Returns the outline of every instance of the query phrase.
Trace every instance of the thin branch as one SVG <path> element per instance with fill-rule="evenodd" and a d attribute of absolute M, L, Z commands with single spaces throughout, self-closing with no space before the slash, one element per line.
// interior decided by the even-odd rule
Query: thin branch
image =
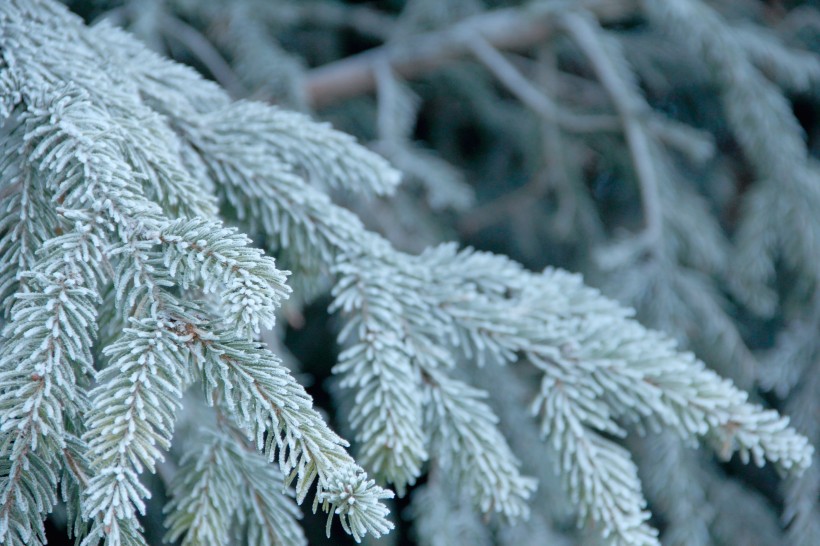
<path fill-rule="evenodd" d="M 648 130 L 644 123 L 649 113 L 644 103 L 635 100 L 635 94 L 613 65 L 598 34 L 600 30 L 588 17 L 575 14 L 568 14 L 562 18 L 562 25 L 591 63 L 594 72 L 610 96 L 623 125 L 625 136 L 641 190 L 641 196 L 646 225 L 644 236 L 650 247 L 655 247 L 661 236 L 663 222 L 656 167 L 651 154 Z"/>
<path fill-rule="evenodd" d="M 76 477 L 82 488 L 88 487 L 89 479 L 80 465 L 68 449 L 63 449 L 62 453 L 68 466 Z"/>
<path fill-rule="evenodd" d="M 714 139 L 710 133 L 667 117 L 655 110 L 647 121 L 647 129 L 667 147 L 676 149 L 696 164 L 712 158 L 716 152 Z M 569 101 L 576 105 L 580 103 L 587 109 L 601 109 L 612 103 L 609 96 L 599 83 L 571 73 L 560 72 L 556 69 L 550 73 L 550 84 L 554 86 L 553 96 L 548 98 L 555 103 L 561 99 Z M 537 73 L 541 67 L 542 62 L 516 54 L 507 54 L 503 57 L 520 72 L 528 72 Z M 618 119 L 616 127 L 611 127 L 606 123 L 601 123 L 600 131 L 622 131 L 622 125 Z M 579 129 L 583 128 L 585 120 L 581 120 Z M 599 121 L 606 122 L 602 115 Z M 538 84 L 536 90 L 544 88 Z"/>
<path fill-rule="evenodd" d="M 246 91 L 231 67 L 209 40 L 193 27 L 174 17 L 165 15 L 161 19 L 161 28 L 167 36 L 177 41 L 189 50 L 208 70 L 214 78 L 232 97 L 237 98 L 244 96 Z"/>
<path fill-rule="evenodd" d="M 475 56 L 508 90 L 526 106 L 541 116 L 548 122 L 561 125 L 564 129 L 575 132 L 596 132 L 617 130 L 620 126 L 618 119 L 611 116 L 581 116 L 563 111 L 554 101 L 539 90 L 522 74 L 496 49 L 486 41 L 483 37 L 476 35 L 468 43 L 471 51 Z"/>
<path fill-rule="evenodd" d="M 393 96 L 391 82 L 392 76 L 390 67 L 385 61 L 374 65 L 374 76 L 376 80 L 377 101 L 378 105 L 377 110 L 377 132 L 380 139 L 385 139 L 387 135 L 392 135 L 396 132 L 389 129 L 396 126 L 392 110 L 390 106 L 398 99 Z"/>
<path fill-rule="evenodd" d="M 716 146 L 712 135 L 708 132 L 657 114 L 650 117 L 647 121 L 647 129 L 667 147 L 676 149 L 692 161 L 696 163 L 701 163 L 713 157 L 716 151 Z"/>
<path fill-rule="evenodd" d="M 474 35 L 480 35 L 494 48 L 502 50 L 525 50 L 547 39 L 555 30 L 550 17 L 571 5 L 580 5 L 588 8 L 604 22 L 620 20 L 635 12 L 635 2 L 631 0 L 579 0 L 573 3 L 555 2 L 547 10 L 507 9 L 497 10 L 468 18 L 447 29 L 413 36 L 409 41 L 384 45 L 309 71 L 306 80 L 306 96 L 313 107 L 320 108 L 348 98 L 372 91 L 375 87 L 374 66 L 380 62 L 387 62 L 398 76 L 406 79 L 420 76 L 470 53 L 469 42 Z"/>
<path fill-rule="evenodd" d="M 553 217 L 552 227 L 558 237 L 566 237 L 576 226 L 583 225 L 589 238 L 594 241 L 602 235 L 599 224 L 600 219 L 594 206 L 584 207 L 586 203 L 581 195 L 586 196 L 580 181 L 573 181 L 569 173 L 573 170 L 569 159 L 573 151 L 561 127 L 555 124 L 543 123 L 541 127 L 542 147 L 545 167 L 549 176 L 545 173 L 543 180 L 554 190 L 557 205 Z M 558 102 L 557 89 L 561 79 L 558 69 L 558 53 L 554 44 L 544 44 L 537 49 L 537 68 L 534 74 L 534 81 L 546 96 Z M 593 216 L 596 221 L 589 221 Z"/>

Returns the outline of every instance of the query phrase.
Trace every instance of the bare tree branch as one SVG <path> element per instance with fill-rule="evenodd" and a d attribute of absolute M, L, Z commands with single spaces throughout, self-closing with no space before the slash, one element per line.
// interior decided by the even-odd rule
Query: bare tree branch
<path fill-rule="evenodd" d="M 548 38 L 555 28 L 549 17 L 551 13 L 563 10 L 569 5 L 578 5 L 588 8 L 603 22 L 619 20 L 635 12 L 636 4 L 633 0 L 587 0 L 570 3 L 557 2 L 544 8 L 531 10 L 504 9 L 471 17 L 447 29 L 414 36 L 412 41 L 388 44 L 312 70 L 308 74 L 306 80 L 306 93 L 309 103 L 316 108 L 324 107 L 336 102 L 371 91 L 375 88 L 374 66 L 382 62 L 387 62 L 395 73 L 405 79 L 419 76 L 470 53 L 470 41 L 473 36 L 480 35 L 493 47 L 500 50 L 515 50 L 528 49 Z"/>

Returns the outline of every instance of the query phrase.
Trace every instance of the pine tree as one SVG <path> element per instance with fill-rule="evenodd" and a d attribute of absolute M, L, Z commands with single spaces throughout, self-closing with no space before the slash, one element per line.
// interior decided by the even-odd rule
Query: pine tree
<path fill-rule="evenodd" d="M 725 475 L 709 456 L 772 465 L 783 475 L 784 514 L 792 543 L 815 543 L 819 481 L 810 440 L 816 440 L 820 202 L 817 168 L 783 91 L 816 93 L 820 62 L 698 0 L 612 3 L 543 1 L 488 9 L 477 0 L 409 1 L 398 17 L 342 3 L 139 1 L 71 6 L 100 21 L 89 26 L 54 0 L 7 0 L 0 4 L 0 323 L 0 543 L 44 544 L 46 516 L 63 508 L 69 534 L 82 544 L 146 544 L 157 514 L 164 513 L 165 539 L 186 544 L 306 544 L 299 507 L 310 496 L 313 512 L 326 512 L 328 537 L 335 518 L 356 542 L 389 535 L 398 522 L 392 497 L 411 495 L 416 538 L 423 544 L 563 543 L 593 537 L 609 544 L 660 544 L 652 511 L 661 519 L 664 543 L 742 542 L 744 530 L 730 513 L 734 502 L 761 527 L 774 517 L 764 500 Z M 662 63 L 678 63 L 714 96 L 756 182 L 746 191 L 723 198 L 742 202 L 732 243 L 713 208 L 734 184 L 727 168 L 707 165 L 716 157 L 712 128 L 678 120 L 652 102 L 677 85 Z M 293 318 L 327 295 L 339 327 L 334 389 L 343 437 L 334 432 L 304 387 L 276 328 L 280 314 Z M 560 267 L 532 270 L 501 254 L 437 242 L 442 217 L 455 214 L 466 238 L 512 213 L 541 230 L 516 236 L 521 247 L 573 245 L 584 257 L 573 264 L 620 303 Z M 424 143 L 417 138 L 418 121 L 442 90 L 462 96 L 481 124 L 508 145 L 464 168 L 452 147 L 458 112 L 445 112 Z M 338 41 L 349 31 L 386 44 L 313 70 L 271 32 L 304 45 L 303 27 L 327 28 Z M 486 183 L 464 176 L 471 169 L 499 175 L 493 164 L 544 164 L 545 170 L 511 194 L 486 203 Z M 590 193 L 581 157 L 592 155 L 627 186 L 621 209 L 607 217 Z M 337 110 L 334 119 L 372 142 L 370 148 L 304 112 L 373 90 L 377 99 Z M 785 323 L 772 348 L 757 356 L 746 342 L 753 312 Z M 803 435 L 755 392 L 772 389 Z M 221 85 L 148 48 L 188 59 Z M 313 55 L 328 61 L 345 55 L 340 41 Z M 715 187 L 710 194 L 689 181 L 697 167 Z M 409 80 L 445 66 L 420 92 Z M 651 45 L 669 39 L 685 47 L 672 55 Z M 159 474 L 164 494 L 154 499 L 148 479 Z M 782 531 L 773 523 L 757 536 L 777 541 Z M 727 294 L 749 309 L 729 310 Z M 533 55 L 518 58 L 503 51 L 523 48 Z M 462 55 L 475 63 L 444 66 Z"/>

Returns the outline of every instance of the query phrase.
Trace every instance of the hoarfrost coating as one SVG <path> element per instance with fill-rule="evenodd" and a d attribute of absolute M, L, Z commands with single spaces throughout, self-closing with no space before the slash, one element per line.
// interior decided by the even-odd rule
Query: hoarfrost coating
<path fill-rule="evenodd" d="M 504 256 L 443 243 L 417 254 L 403 253 L 329 196 L 335 192 L 374 198 L 394 193 L 402 176 L 388 161 L 330 126 L 299 113 L 249 100 L 233 101 L 223 89 L 146 48 L 134 37 L 103 22 L 90 27 L 52 0 L 9 0 L 0 6 L 0 299 L 3 327 L 0 349 L 0 542 L 16 545 L 45 543 L 44 519 L 62 500 L 70 532 L 85 544 L 147 544 L 139 516 L 157 511 L 145 475 L 167 473 L 166 538 L 188 544 L 306 544 L 296 505 L 313 495 L 312 509 L 327 512 L 327 534 L 335 518 L 356 541 L 392 531 L 387 502 L 429 474 L 428 492 L 445 491 L 435 502 L 458 507 L 452 531 L 485 515 L 505 524 L 524 520 L 550 530 L 537 499 L 537 480 L 523 471 L 521 459 L 554 462 L 578 525 L 593 530 L 611 544 L 658 544 L 629 438 L 659 429 L 689 444 L 705 443 L 721 457 L 772 464 L 795 480 L 811 464 L 813 449 L 776 411 L 764 408 L 668 336 L 640 325 L 631 310 L 584 284 L 580 276 L 552 267 L 536 273 Z M 699 198 L 664 185 L 670 164 L 657 143 L 670 127 L 650 112 L 625 57 L 593 13 L 545 5 L 531 13 L 571 39 L 606 88 L 634 164 L 644 216 L 643 231 L 597 257 L 613 270 L 650 255 L 652 264 L 667 263 L 687 226 L 668 205 L 681 199 L 707 219 Z M 325 291 L 341 324 L 337 373 L 358 463 L 278 356 L 261 340 L 279 311 Z M 434 207 L 467 207 L 474 197 L 452 166 L 409 140 L 418 106 L 386 59 L 374 76 L 381 116 L 377 149 L 423 180 L 443 175 L 446 187 L 430 199 Z M 717 30 L 700 38 L 702 54 L 720 65 L 728 62 L 775 105 L 780 101 L 745 58 L 742 36 L 730 48 L 713 52 L 721 21 L 700 3 L 678 0 L 645 11 L 660 24 L 686 26 L 698 12 Z M 515 454 L 523 440 L 501 425 L 496 406 L 504 392 L 521 407 L 545 457 Z M 473 54 L 508 86 L 520 81 L 517 68 L 496 51 L 492 37 L 450 43 Z M 558 113 L 527 86 L 520 96 L 559 124 L 578 127 L 579 118 Z M 773 109 L 776 116 L 796 162 L 805 154 L 786 111 Z M 795 268 L 810 268 L 811 245 L 785 246 L 784 257 Z M 769 247 L 763 264 L 750 269 L 753 284 L 771 284 L 775 249 Z M 708 293 L 709 280 L 680 274 L 677 285 Z M 723 90 L 731 119 L 739 123 L 749 116 L 735 109 L 732 81 Z M 720 270 L 720 259 L 705 245 L 695 261 Z M 740 334 L 727 327 L 734 358 L 746 359 Z M 813 172 L 809 164 L 791 184 L 801 189 Z M 612 119 L 583 119 L 583 127 L 610 127 Z M 506 383 L 497 394 L 487 387 L 488 377 Z M 533 379 L 539 388 L 525 397 L 518 394 Z M 751 136 L 740 143 L 753 151 L 761 145 Z M 475 542 L 487 542 L 489 533 L 475 529 Z M 759 228 L 752 219 L 740 236 Z M 777 303 L 767 295 L 759 308 Z M 716 305 L 706 314 L 723 318 Z"/>

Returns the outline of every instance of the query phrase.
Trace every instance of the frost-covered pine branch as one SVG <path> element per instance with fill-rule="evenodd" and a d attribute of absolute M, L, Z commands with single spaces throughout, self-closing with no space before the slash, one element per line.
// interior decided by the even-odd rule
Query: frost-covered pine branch
<path fill-rule="evenodd" d="M 292 491 L 286 497 L 281 491 L 282 475 L 257 452 L 250 450 L 227 429 L 218 433 L 209 432 L 202 435 L 188 447 L 175 481 L 172 485 L 173 501 L 166 507 L 169 514 L 166 524 L 170 541 L 184 536 L 183 544 L 223 544 L 229 542 L 231 530 L 236 530 L 233 539 L 240 543 L 278 545 L 298 545 L 306 543 L 304 534 L 297 521 L 301 514 L 291 499 Z M 247 492 L 239 504 L 232 503 L 237 486 Z M 232 524 L 237 517 L 237 525 Z"/>
<path fill-rule="evenodd" d="M 416 255 L 401 252 L 329 196 L 333 193 L 379 198 L 393 192 L 401 176 L 388 162 L 346 135 L 300 114 L 252 101 L 234 101 L 216 85 L 146 49 L 130 35 L 103 23 L 88 28 L 52 0 L 11 0 L 0 7 L 2 149 L 0 271 L 4 325 L 0 367 L 0 540 L 12 544 L 44 543 L 43 519 L 57 503 L 58 486 L 73 518 L 72 529 L 85 544 L 145 544 L 138 516 L 153 508 L 145 479 L 168 455 L 188 388 L 201 389 L 212 430 L 186 433 L 191 445 L 179 459 L 166 508 L 169 539 L 191 544 L 304 542 L 286 488 L 300 505 L 312 493 L 314 511 L 321 509 L 356 540 L 389 532 L 386 483 L 402 494 L 432 469 L 428 492 L 446 484 L 448 499 L 470 522 L 483 517 L 505 525 L 528 518 L 536 484 L 501 426 L 491 389 L 471 385 L 476 365 L 492 378 L 531 377 L 519 396 L 563 483 L 579 525 L 613 544 L 658 544 L 635 462 L 622 439 L 664 429 L 692 447 L 702 442 L 726 460 L 736 453 L 743 462 L 772 463 L 782 472 L 798 476 L 812 462 L 812 447 L 776 411 L 763 408 L 664 334 L 645 328 L 623 307 L 559 268 L 534 272 L 503 256 L 442 243 Z M 605 53 L 606 34 L 589 18 L 546 8 L 538 20 L 540 35 L 563 28 L 592 65 L 621 123 L 641 187 L 650 247 L 677 268 L 682 255 L 709 270 L 718 251 L 694 250 L 700 243 L 679 236 L 662 183 L 663 155 L 655 150 L 658 120 L 646 121 L 638 87 L 618 50 Z M 341 325 L 336 373 L 350 400 L 349 422 L 362 467 L 347 452 L 348 443 L 329 428 L 308 394 L 260 338 L 292 291 L 299 302 L 329 292 Z M 406 152 L 416 111 L 390 68 L 377 74 L 382 138 Z M 402 25 L 440 25 L 442 18 L 425 15 Z M 493 65 L 495 38 L 487 36 L 484 51 Z M 699 201 L 682 189 L 679 198 L 699 208 Z M 395 128 L 388 121 L 404 108 L 408 112 Z M 490 537 L 477 529 L 475 541 Z"/>
<path fill-rule="evenodd" d="M 202 373 L 205 387 L 219 389 L 232 419 L 279 465 L 290 481 L 298 474 L 299 501 L 316 481 L 316 501 L 326 511 L 339 514 L 347 530 L 356 537 L 390 530 L 380 499 L 390 495 L 375 485 L 344 451 L 345 442 L 331 432 L 311 407 L 310 399 L 265 347 L 243 340 L 274 320 L 273 310 L 288 293 L 284 274 L 259 250 L 247 248 L 248 239 L 222 228 L 209 197 L 204 199 L 174 131 L 143 101 L 133 80 L 129 86 L 125 70 L 105 70 L 99 45 L 79 21 L 51 2 L 19 2 L 3 6 L 2 43 L 4 76 L 20 85 L 6 96 L 8 137 L 3 140 L 5 155 L 18 154 L 18 164 L 4 183 L 23 185 L 44 196 L 42 221 L 55 220 L 42 228 L 44 242 L 17 262 L 27 268 L 15 271 L 15 296 L 6 300 L 8 317 L 2 350 L 3 459 L 9 461 L 3 472 L 0 534 L 5 542 L 30 544 L 45 541 L 41 519 L 55 504 L 60 468 L 71 464 L 64 450 L 80 436 L 88 443 L 88 470 L 81 483 L 83 516 L 94 523 L 85 542 L 103 538 L 110 544 L 142 544 L 136 513 L 145 511 L 147 491 L 138 478 L 145 468 L 151 470 L 169 444 L 181 394 L 193 376 Z M 113 282 L 126 327 L 117 340 L 103 348 L 94 346 L 97 310 L 104 284 Z M 27 218 L 29 204 L 21 200 L 6 213 Z M 42 52 L 63 40 L 71 41 L 60 57 Z M 94 352 L 104 356 L 100 373 L 95 370 Z M 210 217 L 176 218 L 192 212 Z M 88 376 L 97 384 L 89 393 Z M 199 304 L 187 298 L 211 298 Z"/>

